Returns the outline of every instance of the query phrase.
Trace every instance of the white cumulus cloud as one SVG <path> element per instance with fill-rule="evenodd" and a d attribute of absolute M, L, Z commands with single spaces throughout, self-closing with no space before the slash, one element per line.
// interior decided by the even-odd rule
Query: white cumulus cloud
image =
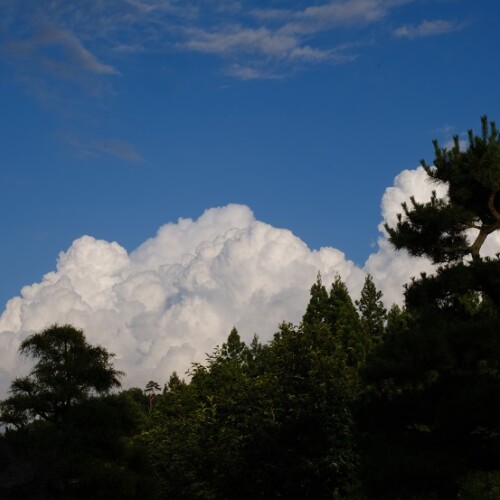
<path fill-rule="evenodd" d="M 442 184 L 431 183 L 423 167 L 419 167 L 414 170 L 403 170 L 394 180 L 393 186 L 386 189 L 381 202 L 382 221 L 379 226 L 380 236 L 378 243 L 378 251 L 370 255 L 363 269 L 372 275 L 379 288 L 383 290 L 387 304 L 401 302 L 403 284 L 407 283 L 414 276 L 418 277 L 421 272 L 429 272 L 434 268 L 427 259 L 411 257 L 406 251 L 394 251 L 389 243 L 384 226 L 384 222 L 394 227 L 397 222 L 397 214 L 402 212 L 401 203 L 409 201 L 410 196 L 414 196 L 415 200 L 421 203 L 429 200 L 433 190 L 440 197 L 446 197 L 447 187 Z"/>
<path fill-rule="evenodd" d="M 127 373 L 125 386 L 143 386 L 150 378 L 163 383 L 174 369 L 183 375 L 193 361 L 204 361 L 205 354 L 224 341 L 233 325 L 237 327 L 244 340 L 249 341 L 256 332 L 264 342 L 269 340 L 282 320 L 299 322 L 308 300 L 309 290 L 319 270 L 328 286 L 339 274 L 357 299 L 367 272 L 371 273 L 384 294 L 387 305 L 402 300 L 402 286 L 411 277 L 432 269 L 426 259 L 415 259 L 402 252 L 395 252 L 388 243 L 382 223 L 378 250 L 368 258 L 364 268 L 358 267 L 339 250 L 329 247 L 312 250 L 289 230 L 276 228 L 256 219 L 248 207 L 234 204 L 207 210 L 196 220 L 184 219 L 160 227 L 157 233 L 129 254 L 120 244 L 84 236 L 74 241 L 68 250 L 60 253 L 55 270 L 46 274 L 40 282 L 24 287 L 19 297 L 11 298 L 0 318 L 0 395 L 4 395 L 12 377 L 26 373 L 26 364 L 19 360 L 17 350 L 22 338 L 55 322 L 72 324 L 83 329 L 90 343 L 102 345 L 117 355 L 116 366 Z M 414 195 L 418 201 L 427 201 L 435 188 L 440 196 L 446 195 L 446 187 L 430 184 L 422 168 L 402 171 L 384 194 L 381 205 L 383 220 L 394 224 L 402 202 Z M 500 236 L 491 245 L 491 251 L 500 246 Z"/>
<path fill-rule="evenodd" d="M 365 274 L 339 250 L 328 248 L 312 251 L 288 230 L 276 228 L 256 220 L 248 207 L 237 204 L 207 210 L 198 220 L 184 219 L 164 225 L 155 235 L 130 254 L 116 242 L 108 242 L 84 236 L 74 241 L 70 248 L 59 255 L 56 270 L 45 275 L 42 281 L 23 288 L 20 296 L 10 300 L 0 320 L 0 332 L 4 339 L 1 356 L 10 361 L 3 364 L 4 380 L 0 381 L 4 389 L 13 375 L 19 375 L 16 370 L 16 350 L 22 338 L 55 322 L 72 324 L 84 329 L 90 342 L 100 344 L 117 354 L 116 366 L 127 373 L 127 384 L 143 385 L 149 379 L 164 381 L 173 370 L 184 373 L 192 361 L 203 361 L 206 353 L 225 340 L 232 326 L 236 326 L 247 341 L 256 333 L 268 340 L 282 320 L 299 321 L 307 302 L 308 290 L 320 269 L 327 283 L 340 274 L 352 290 L 360 290 Z"/>

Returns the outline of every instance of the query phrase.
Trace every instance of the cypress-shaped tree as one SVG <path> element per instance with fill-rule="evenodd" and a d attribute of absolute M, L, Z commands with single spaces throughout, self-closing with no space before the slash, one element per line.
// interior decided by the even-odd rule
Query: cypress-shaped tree
<path fill-rule="evenodd" d="M 321 274 L 318 273 L 316 282 L 312 286 L 310 290 L 310 299 L 303 317 L 302 322 L 311 326 L 317 324 L 324 324 L 329 322 L 330 310 L 329 296 L 327 291 L 322 282 Z"/>
<path fill-rule="evenodd" d="M 332 332 L 340 341 L 347 355 L 349 365 L 356 368 L 360 368 L 364 364 L 367 354 L 371 351 L 372 342 L 371 338 L 362 327 L 359 315 L 344 282 L 338 275 L 332 285 L 329 296 L 329 303 L 330 307 L 329 316 L 329 322 Z"/>
<path fill-rule="evenodd" d="M 384 333 L 387 311 L 384 306 L 382 300 L 382 292 L 376 288 L 372 277 L 369 273 L 365 280 L 361 293 L 361 298 L 355 302 L 361 314 L 361 324 L 365 331 L 370 337 L 375 346 L 379 343 Z"/>

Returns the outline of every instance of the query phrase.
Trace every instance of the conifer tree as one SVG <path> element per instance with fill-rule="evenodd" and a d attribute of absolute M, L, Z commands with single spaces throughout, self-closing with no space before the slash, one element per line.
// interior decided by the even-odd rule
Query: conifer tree
<path fill-rule="evenodd" d="M 346 286 L 338 275 L 331 287 L 329 298 L 329 303 L 330 307 L 329 316 L 329 323 L 333 333 L 341 342 L 348 356 L 348 363 L 355 368 L 359 368 L 363 365 L 367 355 L 370 351 L 372 342 L 369 336 L 362 328 L 360 318 Z"/>
<path fill-rule="evenodd" d="M 391 336 L 403 334 L 407 331 L 408 327 L 408 317 L 406 311 L 396 304 L 393 304 L 389 310 L 387 314 L 387 319 L 385 327 L 385 334 Z"/>
<path fill-rule="evenodd" d="M 245 344 L 242 340 L 236 328 L 233 327 L 230 333 L 226 342 L 222 346 L 221 353 L 222 359 L 230 359 L 241 360 L 247 348 Z"/>
<path fill-rule="evenodd" d="M 446 183 L 448 187 L 448 199 L 438 199 L 434 192 L 429 202 L 422 204 L 411 198 L 411 207 L 403 203 L 404 217 L 400 216 L 395 228 L 386 225 L 391 241 L 396 248 L 404 248 L 414 255 L 427 255 L 434 263 L 453 262 L 460 261 L 469 254 L 475 262 L 481 260 L 480 251 L 488 236 L 500 228 L 500 137 L 494 121 L 488 125 L 487 116 L 482 116 L 481 121 L 482 134 L 476 137 L 470 129 L 468 133 L 469 145 L 465 151 L 461 150 L 458 136 L 454 136 L 454 143 L 451 149 L 441 148 L 436 140 L 433 142 L 435 150 L 435 159 L 431 167 L 422 159 L 422 164 L 431 180 L 437 183 Z M 467 234 L 468 230 L 476 230 L 471 243 Z"/>
<path fill-rule="evenodd" d="M 460 483 L 467 474 L 475 478 L 481 471 L 500 470 L 500 366 L 500 259 L 482 256 L 483 245 L 489 236 L 500 229 L 500 139 L 495 124 L 482 117 L 482 135 L 476 136 L 469 130 L 469 147 L 462 151 L 457 136 L 450 150 L 440 148 L 436 140 L 434 166 L 423 165 L 431 181 L 447 183 L 447 198 L 439 199 L 434 192 L 427 203 L 417 203 L 413 197 L 410 205 L 403 204 L 403 212 L 394 228 L 386 226 L 391 242 L 396 249 L 406 249 L 411 255 L 428 257 L 434 264 L 440 265 L 432 275 L 423 274 L 406 285 L 404 310 L 392 309 L 389 314 L 386 337 L 375 355 L 369 360 L 366 372 L 368 384 L 376 388 L 361 415 L 370 443 L 364 453 L 367 485 L 371 496 L 385 498 L 435 497 L 440 498 L 457 498 Z"/>
<path fill-rule="evenodd" d="M 361 293 L 360 300 L 355 302 L 361 314 L 361 323 L 366 333 L 368 333 L 374 344 L 378 344 L 384 334 L 386 317 L 387 312 L 381 300 L 383 293 L 376 288 L 372 276 L 368 274 L 365 280 Z"/>
<path fill-rule="evenodd" d="M 321 274 L 318 271 L 317 279 L 310 289 L 310 299 L 303 317 L 303 323 L 308 325 L 321 324 L 329 323 L 330 309 L 329 296 L 327 291 L 322 282 Z"/>
<path fill-rule="evenodd" d="M 154 401 L 156 396 L 156 393 L 160 391 L 161 389 L 160 385 L 157 382 L 150 380 L 146 385 L 144 392 L 147 398 L 148 402 L 148 412 L 151 413 L 153 408 Z"/>

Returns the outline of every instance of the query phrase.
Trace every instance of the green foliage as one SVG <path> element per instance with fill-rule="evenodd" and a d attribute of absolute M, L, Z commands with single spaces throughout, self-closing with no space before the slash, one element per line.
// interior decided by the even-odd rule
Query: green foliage
<path fill-rule="evenodd" d="M 350 409 L 358 391 L 356 371 L 349 363 L 349 357 L 340 338 L 333 334 L 328 326 L 317 324 L 312 326 L 305 324 L 299 328 L 285 323 L 276 335 L 271 346 L 270 370 L 278 384 L 276 388 L 278 400 L 276 419 L 279 426 L 277 455 L 283 457 L 276 472 L 282 475 L 281 483 L 287 487 L 282 497 L 291 497 L 294 493 L 302 498 L 330 498 L 335 489 L 345 490 L 354 479 L 358 458 L 353 432 L 353 421 Z"/>
<path fill-rule="evenodd" d="M 110 361 L 114 356 L 101 347 L 89 345 L 86 341 L 83 332 L 69 325 L 60 326 L 54 325 L 25 339 L 20 346 L 20 354 L 31 357 L 37 360 L 34 367 L 28 376 L 14 379 L 11 385 L 10 396 L 0 404 L 0 421 L 19 428 L 36 419 L 46 420 L 59 424 L 65 421 L 71 408 L 94 396 L 108 393 L 112 389 L 120 386 L 120 378 L 122 374 L 113 368 Z"/>
<path fill-rule="evenodd" d="M 256 375 L 250 378 L 249 373 L 253 358 L 250 351 L 240 339 L 237 331 L 233 328 L 227 341 L 209 357 L 207 365 L 193 365 L 191 384 L 186 384 L 175 375 L 171 377 L 165 393 L 159 397 L 153 415 L 153 426 L 142 437 L 149 450 L 150 460 L 162 484 L 162 493 L 165 497 L 182 498 L 237 498 L 237 492 L 243 492 L 252 487 L 250 468 L 244 445 L 255 433 L 256 422 L 265 417 L 267 405 L 259 392 L 260 378 Z"/>
<path fill-rule="evenodd" d="M 143 390 L 135 388 L 114 395 L 109 392 L 119 386 L 121 374 L 110 363 L 112 356 L 103 348 L 88 345 L 80 329 L 55 325 L 24 340 L 19 351 L 37 361 L 30 375 L 13 380 L 8 398 L 0 403 L 0 420 L 9 427 L 3 439 L 10 442 L 30 461 L 44 467 L 64 498 L 106 498 L 241 499 L 290 498 L 317 499 L 483 499 L 499 497 L 500 441 L 500 258 L 482 258 L 479 253 L 488 236 L 500 228 L 500 138 L 495 126 L 483 117 L 481 137 L 469 133 L 469 148 L 461 152 L 457 137 L 451 150 L 441 149 L 436 142 L 434 167 L 423 164 L 431 180 L 448 184 L 448 198 L 439 200 L 434 192 L 429 202 L 404 204 L 395 228 L 386 227 L 393 245 L 441 265 L 432 275 L 423 274 L 406 285 L 403 308 L 395 305 L 387 311 L 371 276 L 367 276 L 359 300 L 353 303 L 346 286 L 338 276 L 328 292 L 318 273 L 301 325 L 282 323 L 270 343 L 263 345 L 256 335 L 248 346 L 233 327 L 226 341 L 209 355 L 204 364 L 193 364 L 188 382 L 173 373 L 164 387 L 150 380 Z M 478 232 L 472 244 L 467 238 L 470 228 Z"/>
<path fill-rule="evenodd" d="M 422 162 L 431 178 L 439 182 L 449 182 L 449 194 L 451 203 L 462 207 L 486 225 L 494 223 L 497 219 L 491 208 L 499 209 L 499 201 L 495 196 L 493 207 L 489 206 L 492 193 L 496 194 L 500 188 L 500 137 L 494 121 L 488 125 L 487 116 L 482 116 L 481 121 L 481 135 L 476 137 L 470 129 L 468 133 L 469 145 L 465 151 L 460 150 L 458 137 L 454 137 L 454 146 L 449 150 L 440 148 L 436 140 L 434 142 L 435 152 L 434 169 L 430 168 Z"/>
<path fill-rule="evenodd" d="M 408 308 L 422 311 L 429 308 L 437 308 L 443 311 L 448 308 L 461 307 L 466 306 L 464 301 L 471 300 L 474 295 L 477 301 L 485 307 L 489 306 L 500 309 L 500 260 L 496 258 L 482 260 L 470 263 L 459 263 L 437 269 L 434 275 L 429 276 L 424 273 L 419 280 L 414 280 L 406 287 L 405 296 L 406 303 Z"/>
<path fill-rule="evenodd" d="M 71 407 L 64 424 L 56 425 L 51 421 L 39 419 L 17 431 L 9 431 L 5 437 L 28 461 L 36 465 L 43 474 L 55 478 L 64 498 L 73 499 L 87 499 L 91 491 L 93 499 L 133 499 L 142 494 L 147 494 L 148 498 L 155 498 L 155 487 L 154 482 L 148 471 L 145 451 L 132 439 L 139 430 L 142 420 L 141 411 L 127 393 L 123 393 L 92 398 Z"/>
<path fill-rule="evenodd" d="M 366 333 L 371 339 L 373 344 L 379 344 L 385 331 L 386 316 L 387 312 L 381 300 L 383 293 L 376 288 L 371 275 L 367 275 L 361 293 L 361 298 L 355 302 L 361 314 L 361 324 Z"/>
<path fill-rule="evenodd" d="M 408 325 L 409 319 L 408 314 L 406 310 L 401 308 L 396 304 L 392 305 L 387 314 L 385 329 L 385 335 L 390 336 L 394 336 L 404 334 L 408 331 Z"/>
<path fill-rule="evenodd" d="M 317 279 L 311 288 L 310 293 L 310 299 L 305 313 L 302 320 L 304 324 L 312 325 L 319 324 L 326 324 L 330 323 L 330 311 L 331 307 L 329 301 L 329 296 L 327 291 L 322 282 L 321 275 L 318 273 Z"/>
<path fill-rule="evenodd" d="M 144 392 L 148 402 L 148 412 L 151 413 L 152 411 L 156 395 L 156 392 L 161 390 L 160 386 L 157 382 L 150 380 L 146 385 Z"/>
<path fill-rule="evenodd" d="M 494 491 L 486 484 L 489 471 L 500 469 L 500 336 L 500 259 L 481 258 L 480 250 L 488 235 L 500 228 L 499 200 L 500 176 L 500 144 L 497 128 L 482 118 L 482 136 L 476 137 L 470 132 L 468 150 L 460 151 L 457 138 L 451 151 L 440 149 L 435 142 L 436 156 L 433 168 L 423 164 L 432 180 L 448 183 L 448 200 L 438 200 L 434 194 L 428 204 L 412 203 L 412 207 L 405 206 L 396 228 L 387 228 L 394 248 L 404 248 L 414 255 L 426 255 L 435 263 L 446 263 L 431 275 L 423 274 L 406 286 L 404 310 L 394 308 L 389 312 L 384 340 L 367 362 L 364 374 L 367 391 L 359 413 L 358 424 L 364 436 L 363 447 L 362 481 L 370 497 L 383 499 L 420 497 L 453 498 L 486 498 L 484 491 Z M 467 241 L 466 231 L 473 227 L 479 232 L 472 244 Z M 463 477 L 474 473 L 464 483 Z"/>
<path fill-rule="evenodd" d="M 11 385 L 10 396 L 0 404 L 2 421 L 18 430 L 9 429 L 3 439 L 10 441 L 24 457 L 45 475 L 53 478 L 65 499 L 87 499 L 91 490 L 93 498 L 135 498 L 147 491 L 150 498 L 154 498 L 154 484 L 149 475 L 144 453 L 133 437 L 144 423 L 143 410 L 133 391 L 127 391 L 120 394 L 110 394 L 111 389 L 119 387 L 122 373 L 115 370 L 110 361 L 113 356 L 102 347 L 88 344 L 82 331 L 68 325 L 55 325 L 32 335 L 21 342 L 20 353 L 35 358 L 35 365 L 28 376 L 15 379 Z"/>
<path fill-rule="evenodd" d="M 386 225 L 391 241 L 398 250 L 404 248 L 414 255 L 427 255 L 434 263 L 455 262 L 470 254 L 475 261 L 480 260 L 480 250 L 488 235 L 500 229 L 500 138 L 494 122 L 488 127 L 487 117 L 483 116 L 481 120 L 482 136 L 474 136 L 472 130 L 469 131 L 469 147 L 461 152 L 458 137 L 454 137 L 454 146 L 449 150 L 441 148 L 434 140 L 435 156 L 433 167 L 421 161 L 431 181 L 448 184 L 448 196 L 446 200 L 437 199 L 435 192 L 428 203 L 420 204 L 411 199 L 412 207 L 403 204 L 404 217 L 400 216 L 395 229 Z M 469 229 L 477 229 L 479 232 L 473 243 L 469 245 L 466 233 Z"/>
<path fill-rule="evenodd" d="M 495 500 L 500 498 L 500 471 L 488 472 L 479 471 L 468 474 L 466 478 L 461 483 L 459 495 L 460 500 Z"/>
<path fill-rule="evenodd" d="M 366 357 L 372 346 L 372 341 L 370 333 L 362 324 L 358 313 L 347 288 L 338 275 L 328 293 L 321 280 L 321 276 L 319 274 L 317 280 L 311 289 L 310 300 L 302 320 L 303 325 L 305 329 L 326 327 L 331 334 L 331 338 L 340 343 L 346 356 L 347 363 L 357 369 L 362 366 Z"/>
<path fill-rule="evenodd" d="M 142 437 L 150 454 L 150 460 L 162 484 L 162 493 L 165 497 L 184 498 L 287 498 L 298 495 L 302 498 L 331 498 L 335 490 L 344 492 L 354 480 L 358 457 L 353 436 L 353 421 L 350 408 L 358 389 L 355 369 L 347 363 L 349 356 L 342 342 L 321 319 L 297 327 L 284 323 L 268 346 L 262 346 L 255 337 L 249 347 L 242 342 L 236 329 L 232 330 L 226 342 L 209 356 L 206 365 L 194 364 L 191 381 L 188 385 L 176 377 L 167 384 L 167 391 L 159 397 L 153 415 L 153 425 Z"/>
<path fill-rule="evenodd" d="M 329 301 L 331 309 L 330 318 L 330 325 L 332 333 L 340 340 L 344 349 L 347 354 L 347 361 L 349 365 L 358 369 L 362 367 L 366 358 L 372 347 L 372 340 L 368 332 L 363 328 L 356 308 L 350 296 L 346 286 L 338 276 L 332 285 L 329 297 Z"/>
<path fill-rule="evenodd" d="M 404 215 L 399 214 L 396 229 L 391 228 L 386 223 L 385 227 L 389 234 L 390 239 L 396 249 L 408 249 L 413 256 L 426 256 L 431 258 L 434 263 L 450 262 L 460 260 L 470 252 L 466 237 L 465 230 L 471 228 L 475 223 L 473 216 L 459 207 L 455 207 L 445 200 L 438 198 L 434 190 L 430 201 L 426 203 L 419 203 L 412 197 L 410 198 L 411 206 L 403 202 L 402 206 Z"/>

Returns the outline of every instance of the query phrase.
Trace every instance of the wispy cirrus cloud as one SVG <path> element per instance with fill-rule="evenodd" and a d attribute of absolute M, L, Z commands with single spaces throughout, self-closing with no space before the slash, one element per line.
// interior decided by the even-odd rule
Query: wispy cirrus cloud
<path fill-rule="evenodd" d="M 240 55 L 244 54 L 264 57 L 284 61 L 300 60 L 314 62 L 328 61 L 345 62 L 352 60 L 354 56 L 344 54 L 352 46 L 347 44 L 333 48 L 324 48 L 301 44 L 300 40 L 295 36 L 278 31 L 273 31 L 267 28 L 245 28 L 241 26 L 230 26 L 225 31 L 209 32 L 198 29 L 190 30 L 186 40 L 177 45 L 187 50 L 223 55 Z"/>
<path fill-rule="evenodd" d="M 15 38 L 7 44 L 11 52 L 41 55 L 47 70 L 58 73 L 63 77 L 74 75 L 77 68 L 102 76 L 119 74 L 116 64 L 102 62 L 105 59 L 150 51 L 193 51 L 217 56 L 226 68 L 242 67 L 253 68 L 255 75 L 283 74 L 299 69 L 304 65 L 332 63 L 337 64 L 352 61 L 359 54 L 352 49 L 361 46 L 358 33 L 353 41 L 349 32 L 350 27 L 366 27 L 383 21 L 398 7 L 416 0 L 329 0 L 310 5 L 305 2 L 271 2 L 268 7 L 257 7 L 251 0 L 186 0 L 110 0 L 106 2 L 89 0 L 83 9 L 80 3 L 69 0 L 54 0 L 49 3 L 26 0 L 32 7 L 32 18 L 17 6 L 18 16 L 36 26 L 39 19 L 44 19 L 51 27 L 47 33 L 20 40 Z M 55 46 L 64 51 L 66 57 L 55 59 L 50 53 Z M 6 0 L 12 11 L 16 11 L 16 3 L 12 0 Z M 226 70 L 237 78 L 241 72 Z"/>
<path fill-rule="evenodd" d="M 89 147 L 96 152 L 112 156 L 119 159 L 134 163 L 143 163 L 144 159 L 142 156 L 133 145 L 123 140 L 116 138 L 110 138 L 106 139 L 95 139 L 89 143 Z"/>
<path fill-rule="evenodd" d="M 9 6 L 10 18 L 21 18 L 36 27 L 41 18 L 48 26 L 34 35 L 20 39 L 11 39 L 4 47 L 12 56 L 38 58 L 45 70 L 64 78 L 73 78 L 82 71 L 102 79 L 124 71 L 118 68 L 125 54 L 131 56 L 150 51 L 159 52 L 188 51 L 213 55 L 219 59 L 225 73 L 245 80 L 272 76 L 282 76 L 311 65 L 348 63 L 358 57 L 366 40 L 371 39 L 369 27 L 392 20 L 399 9 L 417 0 L 329 0 L 316 2 L 312 5 L 304 1 L 292 2 L 287 0 L 270 2 L 264 7 L 257 7 L 252 0 L 106 0 L 88 0 L 83 9 L 80 3 L 72 0 L 53 0 L 49 3 L 26 0 L 32 7 L 30 16 L 29 9 L 21 10 L 13 0 L 5 0 Z M 400 26 L 393 34 L 401 38 L 418 38 L 451 32 L 462 27 L 458 21 L 433 20 L 416 25 Z"/>
<path fill-rule="evenodd" d="M 304 22 L 309 21 L 316 24 L 316 29 L 322 29 L 327 26 L 334 26 L 371 23 L 379 20 L 386 16 L 393 8 L 404 3 L 410 3 L 415 0 L 408 0 L 396 2 L 384 0 L 331 0 L 320 4 L 297 9 L 288 8 L 284 9 L 272 8 L 257 8 L 251 11 L 253 16 L 264 21 L 284 21 L 288 23 L 292 21 L 300 21 Z"/>
<path fill-rule="evenodd" d="M 127 162 L 139 164 L 144 163 L 144 158 L 137 150 L 135 146 L 124 140 L 117 138 L 81 138 L 75 134 L 63 133 L 61 135 L 63 140 L 81 156 L 90 157 L 110 156 Z"/>
<path fill-rule="evenodd" d="M 127 4 L 142 13 L 147 14 L 158 12 L 176 12 L 182 7 L 176 6 L 176 2 L 174 2 L 167 0 L 123 0 L 125 4 Z"/>
<path fill-rule="evenodd" d="M 178 45 L 181 47 L 191 50 L 216 54 L 224 54 L 259 53 L 265 56 L 283 57 L 298 45 L 298 41 L 293 37 L 277 33 L 263 27 L 255 28 L 246 28 L 240 25 L 229 26 L 219 31 L 208 31 L 201 29 L 190 29 L 186 31 L 186 40 Z"/>
<path fill-rule="evenodd" d="M 226 69 L 226 74 L 230 76 L 244 81 L 249 80 L 258 80 L 275 79 L 279 79 L 280 76 L 269 71 L 265 69 L 261 69 L 256 67 L 246 66 L 238 64 L 234 64 Z"/>
<path fill-rule="evenodd" d="M 47 109 L 56 109 L 60 113 L 64 113 L 78 101 L 81 95 L 95 97 L 109 94 L 111 79 L 122 74 L 115 65 L 105 62 L 92 50 L 69 28 L 63 28 L 42 17 L 39 21 L 27 23 L 19 32 L 12 33 L 0 32 L 0 62 L 5 61 L 11 66 L 14 79 L 19 83 Z"/>
<path fill-rule="evenodd" d="M 333 1 L 320 5 L 308 7 L 301 11 L 295 12 L 290 16 L 288 21 L 279 30 L 287 33 L 306 34 L 311 34 L 340 27 L 346 27 L 354 24 L 365 25 L 379 21 L 385 17 L 389 12 L 391 7 L 390 3 L 379 0 L 351 0 L 343 2 L 335 2 Z"/>
<path fill-rule="evenodd" d="M 44 23 L 33 36 L 8 42 L 3 47 L 4 52 L 12 58 L 20 59 L 31 64 L 37 64 L 58 77 L 74 79 L 85 73 L 101 75 L 118 75 L 119 71 L 111 65 L 102 63 L 95 55 L 90 52 L 74 34 L 69 31 L 48 23 Z"/>
<path fill-rule="evenodd" d="M 358 53 L 353 49 L 364 44 L 358 40 L 349 39 L 349 28 L 354 26 L 363 28 L 383 20 L 397 7 L 410 3 L 416 0 L 330 0 L 313 6 L 301 3 L 280 2 L 283 7 L 277 8 L 274 2 L 268 7 L 255 8 L 251 2 L 237 1 L 224 3 L 225 7 L 218 14 L 213 23 L 213 2 L 208 2 L 200 9 L 195 23 L 179 30 L 179 38 L 174 45 L 179 49 L 214 54 L 226 60 L 232 69 L 227 72 L 238 78 L 253 79 L 259 75 L 269 79 L 269 75 L 282 76 L 289 71 L 313 64 L 338 64 L 350 62 L 358 57 Z M 212 5 L 212 12 L 206 8 Z"/>
<path fill-rule="evenodd" d="M 425 20 L 417 25 L 406 25 L 400 27 L 393 31 L 394 36 L 401 38 L 414 39 L 423 38 L 447 34 L 462 29 L 464 24 L 457 21 L 437 19 L 438 20 Z"/>

